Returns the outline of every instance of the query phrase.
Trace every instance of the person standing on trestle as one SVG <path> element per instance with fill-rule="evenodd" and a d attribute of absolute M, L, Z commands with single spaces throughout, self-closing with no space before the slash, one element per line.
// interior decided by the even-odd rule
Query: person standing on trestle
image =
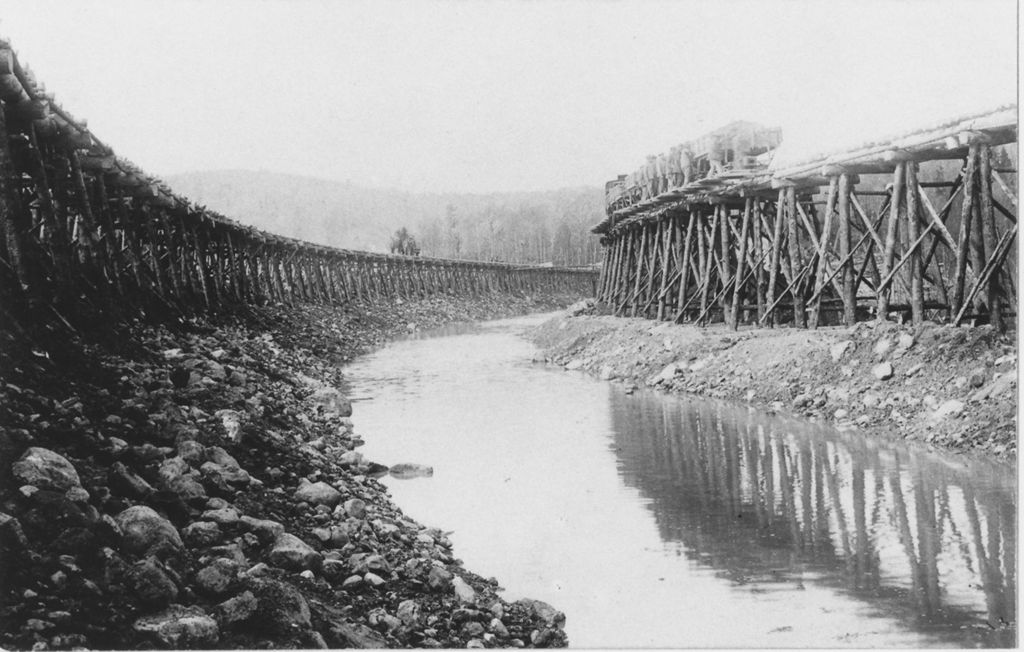
<path fill-rule="evenodd" d="M 647 158 L 647 162 L 645 168 L 645 173 L 648 186 L 648 197 L 652 198 L 658 195 L 658 174 L 656 160 L 655 156 L 649 155 Z"/>
<path fill-rule="evenodd" d="M 668 167 L 668 158 L 664 153 L 660 153 L 656 159 L 656 163 L 659 182 L 658 185 L 658 190 L 659 194 L 667 191 L 668 187 L 668 178 L 669 174 Z"/>
<path fill-rule="evenodd" d="M 688 185 L 691 182 L 693 174 L 693 154 L 688 144 L 683 143 L 679 145 L 679 164 L 682 177 L 682 186 Z"/>
<path fill-rule="evenodd" d="M 671 188 L 678 188 L 682 183 L 682 173 L 680 165 L 680 150 L 679 146 L 671 146 L 668 158 L 668 171 Z"/>
<path fill-rule="evenodd" d="M 725 149 L 724 149 L 721 136 L 717 135 L 713 137 L 709 150 L 708 159 L 711 166 L 708 175 L 709 177 L 716 176 L 724 173 L 725 169 L 724 165 L 725 161 Z"/>

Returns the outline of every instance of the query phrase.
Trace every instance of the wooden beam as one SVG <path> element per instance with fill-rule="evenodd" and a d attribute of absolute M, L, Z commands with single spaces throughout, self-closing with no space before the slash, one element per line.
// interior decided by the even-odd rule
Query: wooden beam
<path fill-rule="evenodd" d="M 986 250 L 991 251 L 997 246 L 998 233 L 994 216 L 992 194 L 991 152 L 988 144 L 983 144 L 979 149 L 980 168 L 979 173 L 979 185 L 981 221 L 983 228 L 983 238 Z M 999 332 L 1005 332 L 1002 313 L 1001 298 L 1000 274 L 996 273 L 990 273 L 987 283 L 987 296 L 986 301 L 990 315 L 990 324 Z"/>
<path fill-rule="evenodd" d="M 963 174 L 964 195 L 961 207 L 961 220 L 956 260 L 956 273 L 954 281 L 954 292 L 952 300 L 952 308 L 958 315 L 963 313 L 964 284 L 970 246 L 970 234 L 973 215 L 972 204 L 974 200 L 975 172 L 975 164 L 977 157 L 977 145 L 971 145 Z"/>
<path fill-rule="evenodd" d="M 996 250 L 981 271 L 979 277 L 964 300 L 953 321 L 954 325 L 960 324 L 967 309 L 978 292 L 988 281 L 993 272 L 1001 266 L 1010 250 L 1017 231 L 1017 227 L 1015 223 L 1003 236 L 997 245 Z"/>
<path fill-rule="evenodd" d="M 909 258 L 911 283 L 911 293 L 910 297 L 912 318 L 913 325 L 918 326 L 924 321 L 924 301 L 922 281 L 922 271 L 920 248 L 921 242 L 935 224 L 934 221 L 918 238 L 919 224 L 917 210 L 917 200 L 919 193 L 924 191 L 917 184 L 917 162 L 911 161 L 906 163 L 907 202 L 906 211 L 908 230 L 908 239 L 912 241 L 905 257 Z"/>
<path fill-rule="evenodd" d="M 904 202 L 904 189 L 906 162 L 899 162 L 895 168 L 891 206 L 886 231 L 886 236 L 881 263 L 880 272 L 883 277 L 887 276 L 892 268 L 894 259 L 897 233 L 901 208 Z M 888 319 L 889 293 L 885 290 L 877 291 L 877 320 L 883 321 Z"/>
<path fill-rule="evenodd" d="M 837 176 L 832 176 L 830 180 L 827 196 L 825 215 L 825 219 L 820 240 L 817 247 L 817 268 L 815 276 L 815 300 L 811 302 L 811 312 L 808 327 L 815 330 L 818 326 L 820 317 L 821 297 L 823 285 L 825 281 L 827 257 L 827 248 L 831 231 L 832 218 L 835 211 L 838 199 L 839 185 L 839 180 Z M 846 299 L 840 291 L 841 298 Z"/>
<path fill-rule="evenodd" d="M 739 242 L 739 250 L 737 258 L 737 266 L 736 275 L 737 279 L 743 279 L 748 246 L 748 236 L 751 224 L 754 200 L 753 198 L 746 198 L 744 206 L 741 231 Z M 744 283 L 742 281 L 735 284 L 730 316 L 728 322 L 734 331 L 738 328 L 739 307 L 742 300 L 742 291 Z"/>

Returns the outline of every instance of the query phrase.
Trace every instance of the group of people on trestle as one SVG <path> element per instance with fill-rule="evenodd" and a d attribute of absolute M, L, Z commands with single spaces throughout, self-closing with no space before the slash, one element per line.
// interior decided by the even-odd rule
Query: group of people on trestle
<path fill-rule="evenodd" d="M 685 186 L 693 180 L 697 167 L 697 161 L 690 143 L 683 143 L 670 148 L 668 154 L 648 155 L 645 164 L 626 176 L 625 189 L 627 196 L 633 201 L 639 201 L 653 197 L 672 189 Z M 716 176 L 724 172 L 726 154 L 721 137 L 715 136 L 708 147 L 707 158 L 709 165 L 707 176 Z"/>

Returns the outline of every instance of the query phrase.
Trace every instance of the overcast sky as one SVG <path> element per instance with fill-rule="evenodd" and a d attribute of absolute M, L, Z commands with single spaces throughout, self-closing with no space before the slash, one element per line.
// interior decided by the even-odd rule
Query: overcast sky
<path fill-rule="evenodd" d="M 602 183 L 639 165 L 645 156 L 739 118 L 781 126 L 789 150 L 809 153 L 1016 101 L 1017 7 L 1013 0 L 729 0 L 528 2 L 352 1 L 0 1 L 0 31 L 61 103 L 117 151 L 155 175 L 223 168 L 265 169 L 402 189 L 471 192 L 542 189 Z"/>

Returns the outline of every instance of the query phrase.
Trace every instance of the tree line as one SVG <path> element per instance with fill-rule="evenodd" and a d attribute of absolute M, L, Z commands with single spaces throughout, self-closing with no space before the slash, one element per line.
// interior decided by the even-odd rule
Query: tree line
<path fill-rule="evenodd" d="M 603 189 L 594 186 L 530 192 L 473 194 L 443 193 L 411 193 L 392 189 L 363 187 L 352 183 L 267 172 L 232 170 L 186 173 L 165 179 L 175 191 L 230 217 L 265 230 L 329 246 L 352 249 L 460 259 L 565 266 L 582 266 L 599 262 L 600 244 L 589 229 L 604 218 Z"/>

